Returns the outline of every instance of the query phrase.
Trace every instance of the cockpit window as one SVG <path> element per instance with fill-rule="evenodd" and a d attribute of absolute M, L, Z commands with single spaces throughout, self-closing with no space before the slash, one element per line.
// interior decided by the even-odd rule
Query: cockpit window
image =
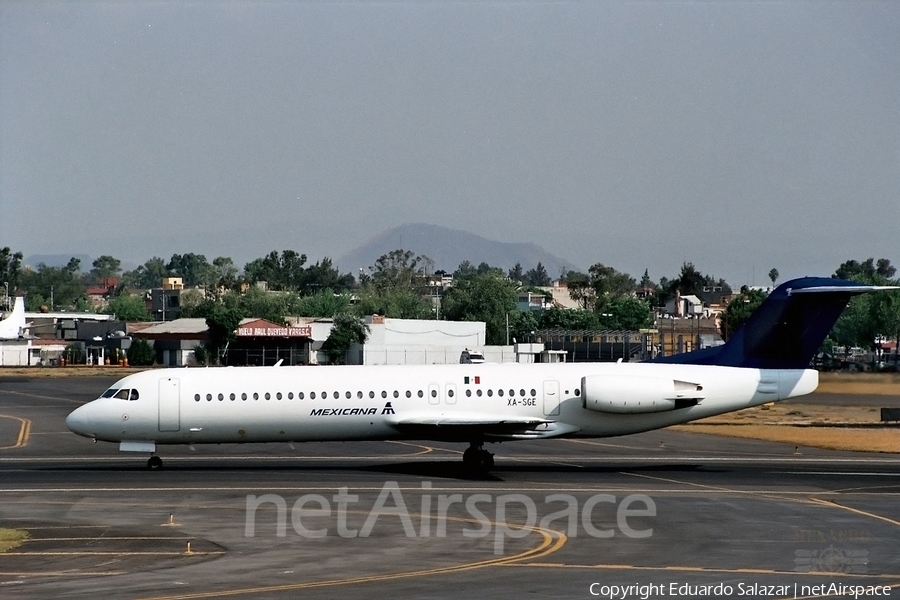
<path fill-rule="evenodd" d="M 138 390 L 134 389 L 132 389 L 130 393 L 129 401 L 135 401 L 139 399 L 139 395 Z"/>
<path fill-rule="evenodd" d="M 120 390 L 117 388 L 110 388 L 103 393 L 101 397 L 106 398 L 112 397 Z"/>
<path fill-rule="evenodd" d="M 122 389 L 113 395 L 114 398 L 124 399 L 122 400 L 128 400 L 130 390 L 126 389 Z"/>

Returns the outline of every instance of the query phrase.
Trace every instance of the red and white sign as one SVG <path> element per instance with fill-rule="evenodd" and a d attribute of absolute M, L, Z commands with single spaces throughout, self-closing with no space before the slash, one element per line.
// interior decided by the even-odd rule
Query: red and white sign
<path fill-rule="evenodd" d="M 239 337 L 290 337 L 309 338 L 313 335 L 311 326 L 292 327 L 286 327 L 262 319 L 241 325 L 235 334 Z"/>

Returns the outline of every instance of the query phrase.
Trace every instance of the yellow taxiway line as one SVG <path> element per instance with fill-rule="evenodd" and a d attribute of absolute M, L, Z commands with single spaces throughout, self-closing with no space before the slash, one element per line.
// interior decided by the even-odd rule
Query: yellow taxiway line
<path fill-rule="evenodd" d="M 0 446 L 0 450 L 21 448 L 27 445 L 30 433 L 32 422 L 28 419 L 12 416 L 4 415 L 0 415 L 0 418 L 4 418 L 19 421 L 21 425 L 18 437 L 15 445 L 9 446 Z"/>

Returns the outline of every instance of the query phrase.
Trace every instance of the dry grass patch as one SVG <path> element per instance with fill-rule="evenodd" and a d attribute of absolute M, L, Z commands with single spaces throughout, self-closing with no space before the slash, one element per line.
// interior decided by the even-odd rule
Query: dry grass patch
<path fill-rule="evenodd" d="M 847 428 L 782 426 L 768 425 L 732 425 L 690 424 L 676 426 L 669 428 L 677 431 L 710 434 L 732 437 L 755 439 L 811 447 L 835 450 L 865 452 L 900 453 L 900 429 L 857 429 Z"/>
<path fill-rule="evenodd" d="M 0 528 L 0 554 L 1 554 L 17 547 L 22 544 L 25 540 L 29 538 L 29 534 L 26 530 L 16 529 Z"/>
<path fill-rule="evenodd" d="M 830 427 L 802 427 L 771 425 L 700 425 L 678 425 L 668 428 L 673 430 L 760 440 L 831 450 L 845 450 L 853 452 L 900 452 L 900 429 L 857 429 Z"/>
<path fill-rule="evenodd" d="M 887 395 L 900 396 L 900 374 L 876 373 L 838 373 L 830 372 L 820 374 L 820 380 L 817 391 L 822 393 Z"/>
<path fill-rule="evenodd" d="M 880 412 L 878 408 L 867 406 L 834 406 L 811 404 L 804 404 L 793 401 L 789 403 L 777 403 L 771 406 L 759 406 L 696 421 L 701 424 L 726 425 L 782 425 L 820 423 L 880 423 Z"/>
<path fill-rule="evenodd" d="M 68 367 L 6 367 L 0 368 L 0 376 L 27 377 L 37 378 L 41 377 L 62 378 L 72 377 L 117 376 L 121 377 L 146 370 L 148 368 L 121 367 L 115 366 L 70 366 Z"/>

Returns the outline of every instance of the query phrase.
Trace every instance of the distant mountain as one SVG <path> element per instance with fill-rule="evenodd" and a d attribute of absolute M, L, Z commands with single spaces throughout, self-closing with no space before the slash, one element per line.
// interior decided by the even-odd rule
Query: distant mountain
<path fill-rule="evenodd" d="M 572 262 L 551 254 L 535 243 L 508 243 L 491 240 L 468 232 L 430 224 L 414 223 L 399 226 L 385 231 L 354 250 L 336 260 L 342 271 L 350 271 L 355 277 L 360 267 L 367 269 L 381 256 L 399 247 L 433 259 L 436 270 L 455 271 L 460 264 L 467 260 L 475 266 L 483 262 L 509 271 L 518 261 L 526 272 L 541 262 L 552 278 L 558 277 L 563 269 L 577 268 Z"/>

